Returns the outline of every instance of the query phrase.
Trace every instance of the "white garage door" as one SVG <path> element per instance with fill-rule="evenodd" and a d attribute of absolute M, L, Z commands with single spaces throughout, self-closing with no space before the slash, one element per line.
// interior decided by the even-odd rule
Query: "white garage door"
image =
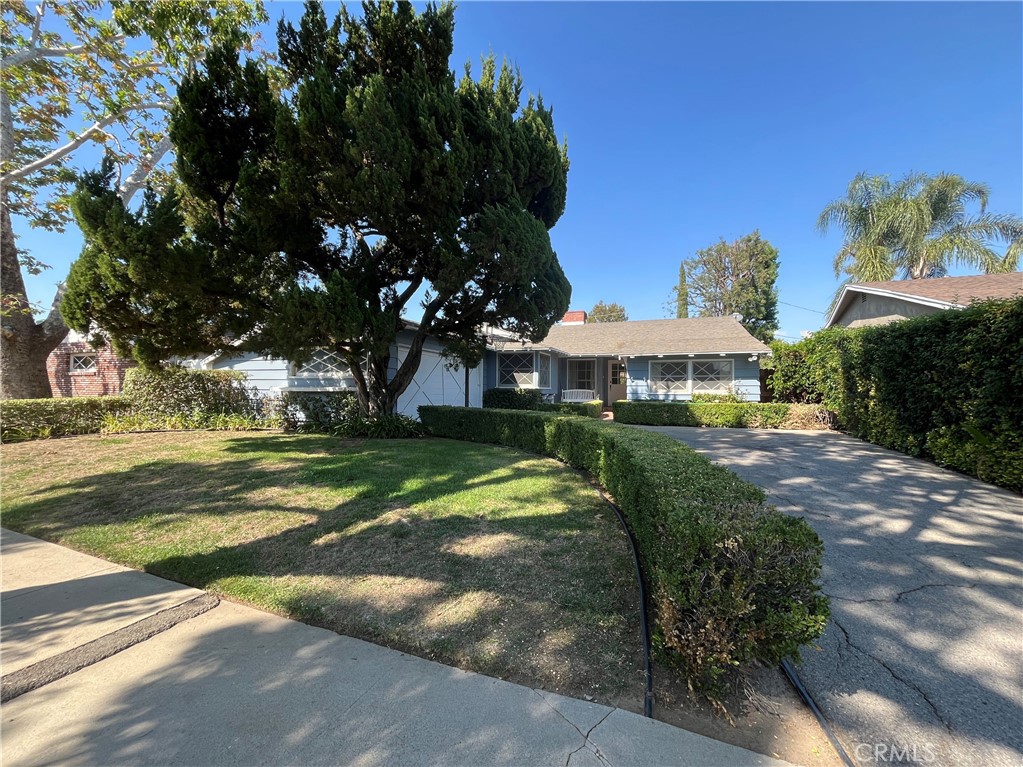
<path fill-rule="evenodd" d="M 418 372 L 409 386 L 399 399 L 397 408 L 400 413 L 417 418 L 417 408 L 421 405 L 442 405 L 465 406 L 465 368 L 456 369 L 449 367 L 449 361 L 438 352 L 424 350 Z M 471 406 L 480 407 L 482 403 L 482 382 L 481 369 L 478 367 L 470 371 L 469 390 Z M 399 362 L 404 359 L 405 349 L 399 347 Z"/>

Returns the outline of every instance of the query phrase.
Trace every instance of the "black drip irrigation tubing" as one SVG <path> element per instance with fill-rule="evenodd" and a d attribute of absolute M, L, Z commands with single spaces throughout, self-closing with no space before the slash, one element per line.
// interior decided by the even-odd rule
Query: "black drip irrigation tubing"
<path fill-rule="evenodd" d="M 807 689 L 803 684 L 795 668 L 787 658 L 781 661 L 781 668 L 788 679 L 804 702 L 814 715 L 837 753 L 847 767 L 856 767 L 827 721 L 822 712 Z"/>
<path fill-rule="evenodd" d="M 622 513 L 603 491 L 597 490 L 601 497 L 614 512 L 618 519 L 629 540 L 641 604 L 640 616 L 644 658 L 645 689 L 644 698 L 644 717 L 653 718 L 653 680 L 651 664 L 651 648 L 647 617 L 645 590 L 636 547 L 635 541 Z"/>

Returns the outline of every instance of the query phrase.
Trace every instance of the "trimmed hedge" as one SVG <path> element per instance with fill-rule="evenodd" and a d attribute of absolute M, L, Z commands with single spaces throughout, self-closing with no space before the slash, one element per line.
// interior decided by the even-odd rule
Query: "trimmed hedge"
<path fill-rule="evenodd" d="M 613 404 L 614 418 L 617 423 L 670 426 L 752 428 L 766 428 L 821 429 L 828 427 L 828 415 L 822 407 L 813 405 L 797 405 L 785 403 L 717 402 L 620 401 Z"/>
<path fill-rule="evenodd" d="M 483 408 L 491 408 L 525 410 L 540 410 L 544 404 L 542 391 L 535 389 L 511 389 L 494 388 L 484 391 L 482 399 Z"/>
<path fill-rule="evenodd" d="M 105 418 L 117 416 L 130 411 L 131 402 L 125 397 L 96 396 L 90 397 L 8 400 L 0 401 L 0 441 L 6 442 L 95 433 L 100 431 Z"/>
<path fill-rule="evenodd" d="M 580 417 L 506 410 L 425 406 L 418 408 L 423 425 L 436 436 L 506 445 L 557 458 L 590 473 L 612 494 L 632 530 L 648 585 L 654 621 L 654 643 L 663 661 L 684 671 L 696 687 L 711 692 L 720 690 L 730 669 L 753 662 L 776 663 L 822 633 L 829 617 L 828 605 L 817 584 L 824 545 L 804 520 L 782 514 L 764 503 L 764 492 L 678 442 L 662 435 Z"/>
<path fill-rule="evenodd" d="M 1023 486 L 1023 299 L 980 302 L 961 310 L 951 310 L 887 325 L 857 329 L 831 328 L 793 345 L 776 348 L 776 369 L 772 380 L 776 398 L 821 403 L 835 414 L 839 426 L 856 436 L 882 446 L 933 460 L 938 464 L 1020 492 Z"/>
<path fill-rule="evenodd" d="M 586 402 L 578 403 L 548 403 L 541 406 L 539 410 L 545 412 L 555 412 L 570 415 L 575 415 L 599 419 L 603 413 L 603 402 L 599 399 Z"/>
<path fill-rule="evenodd" d="M 595 418 L 600 418 L 603 412 L 603 402 L 599 400 L 594 400 L 583 403 L 545 403 L 541 390 L 533 389 L 508 389 L 492 388 L 483 393 L 482 403 L 484 408 L 554 412 L 570 415 L 577 415 Z"/>
<path fill-rule="evenodd" d="M 133 404 L 137 411 L 148 415 L 213 414 L 251 415 L 259 411 L 259 393 L 245 385 L 245 374 L 237 371 L 217 370 L 198 370 L 174 367 L 155 370 L 134 367 L 126 371 L 122 392 Z"/>

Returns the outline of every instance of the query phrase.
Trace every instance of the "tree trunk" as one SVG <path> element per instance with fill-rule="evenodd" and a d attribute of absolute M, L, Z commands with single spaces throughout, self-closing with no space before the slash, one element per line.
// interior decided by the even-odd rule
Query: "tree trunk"
<path fill-rule="evenodd" d="M 66 337 L 68 329 L 61 316 L 59 308 L 63 290 L 58 291 L 48 316 L 43 322 L 37 323 L 32 314 L 22 275 L 7 200 L 3 199 L 0 203 L 0 288 L 3 294 L 3 310 L 0 319 L 0 399 L 45 398 L 51 397 L 52 393 L 46 369 L 46 360 L 52 350 Z"/>

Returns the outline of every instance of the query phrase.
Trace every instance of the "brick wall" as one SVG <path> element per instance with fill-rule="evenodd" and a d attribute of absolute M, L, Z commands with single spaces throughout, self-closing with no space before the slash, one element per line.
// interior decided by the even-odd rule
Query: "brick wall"
<path fill-rule="evenodd" d="M 137 366 L 133 360 L 117 357 L 109 347 L 95 349 L 85 341 L 64 341 L 47 358 L 47 370 L 54 397 L 67 397 L 121 394 L 125 370 Z M 89 369 L 81 369 L 87 358 L 92 358 L 94 363 Z M 73 360 L 80 364 L 73 365 Z"/>

